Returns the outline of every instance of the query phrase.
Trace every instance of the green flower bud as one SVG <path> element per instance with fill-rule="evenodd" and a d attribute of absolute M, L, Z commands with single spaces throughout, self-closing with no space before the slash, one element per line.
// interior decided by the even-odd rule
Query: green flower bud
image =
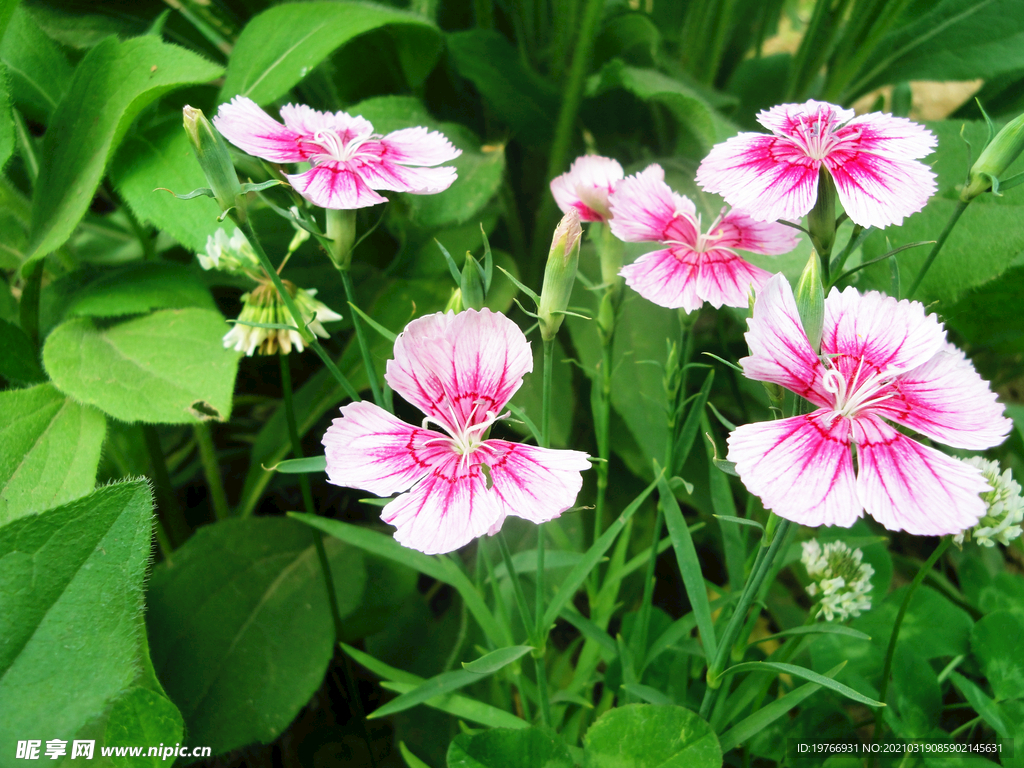
<path fill-rule="evenodd" d="M 356 229 L 356 210 L 326 209 L 326 236 L 331 242 L 328 253 L 336 268 L 343 271 L 349 269 L 351 262 L 352 250 L 355 239 Z"/>
<path fill-rule="evenodd" d="M 234 209 L 233 218 L 240 222 L 246 220 L 246 199 L 243 193 L 227 147 L 220 135 L 206 118 L 201 110 L 186 105 L 183 109 L 184 127 L 195 155 L 202 169 L 218 203 L 224 212 Z"/>
<path fill-rule="evenodd" d="M 554 338 L 564 318 L 563 313 L 568 305 L 577 270 L 582 230 L 579 215 L 575 208 L 570 208 L 555 229 L 546 265 L 542 290 L 538 310 L 542 338 L 547 341 Z"/>
<path fill-rule="evenodd" d="M 820 260 L 817 253 L 812 250 L 808 261 L 800 277 L 795 293 L 795 298 L 800 318 L 808 339 L 813 349 L 818 352 L 821 338 L 824 314 L 824 291 L 821 278 Z"/>
<path fill-rule="evenodd" d="M 479 265 L 472 255 L 467 251 L 464 265 L 461 275 L 461 294 L 463 306 L 479 311 L 484 305 L 485 298 L 483 273 Z"/>
<path fill-rule="evenodd" d="M 985 148 L 970 170 L 967 184 L 960 196 L 962 201 L 966 202 L 991 189 L 998 192 L 999 178 L 1021 153 L 1024 148 L 1024 113 L 1004 126 L 989 144 Z"/>
<path fill-rule="evenodd" d="M 826 258 L 830 256 L 835 241 L 836 231 L 836 219 L 835 208 L 836 188 L 831 176 L 823 165 L 819 171 L 819 178 L 817 198 L 814 206 L 808 215 L 808 229 L 814 249 Z"/>
<path fill-rule="evenodd" d="M 466 308 L 463 303 L 462 292 L 460 288 L 453 289 L 452 294 L 444 308 L 445 313 L 451 311 L 457 314 L 461 312 Z"/>

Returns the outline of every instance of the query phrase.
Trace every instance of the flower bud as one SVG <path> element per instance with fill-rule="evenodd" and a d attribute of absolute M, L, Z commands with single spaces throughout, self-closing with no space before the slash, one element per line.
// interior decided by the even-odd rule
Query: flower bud
<path fill-rule="evenodd" d="M 991 189 L 998 193 L 999 178 L 1021 153 L 1024 148 L 1024 113 L 1004 126 L 989 144 L 985 148 L 970 170 L 967 185 L 961 193 L 961 200 L 966 202 Z"/>
<path fill-rule="evenodd" d="M 328 253 L 336 268 L 341 271 L 345 271 L 349 269 L 351 262 L 352 250 L 355 239 L 356 229 L 356 211 L 349 209 L 343 210 L 327 208 L 326 213 L 326 236 L 331 242 Z"/>
<path fill-rule="evenodd" d="M 214 269 L 237 275 L 247 275 L 258 280 L 262 269 L 258 258 L 241 230 L 236 230 L 230 238 L 223 228 L 219 228 L 214 235 L 208 236 L 204 253 L 197 253 L 198 261 L 204 270 Z"/>
<path fill-rule="evenodd" d="M 184 127 L 194 153 L 219 205 L 224 212 L 234 209 L 233 218 L 239 221 L 246 220 L 246 202 L 226 144 L 205 116 L 202 111 L 186 105 L 183 109 Z"/>
<path fill-rule="evenodd" d="M 461 288 L 454 289 L 449 299 L 444 308 L 444 313 L 453 312 L 457 314 L 464 311 L 465 307 L 463 303 Z"/>
<path fill-rule="evenodd" d="M 461 275 L 461 299 L 465 308 L 479 310 L 483 308 L 485 298 L 483 273 L 479 265 L 472 255 L 467 250 L 465 261 Z"/>
<path fill-rule="evenodd" d="M 809 596 L 820 601 L 819 611 L 828 622 L 837 617 L 842 621 L 851 616 L 856 617 L 871 607 L 870 592 L 872 588 L 871 577 L 875 574 L 872 565 L 862 562 L 862 550 L 852 549 L 841 541 L 828 542 L 822 548 L 816 539 L 803 542 L 801 559 L 811 580 L 806 591 Z"/>
<path fill-rule="evenodd" d="M 546 265 L 542 290 L 538 310 L 542 338 L 546 341 L 553 340 L 564 318 L 563 312 L 567 309 L 577 270 L 582 230 L 579 215 L 574 208 L 570 208 L 555 229 L 551 247 Z"/>
<path fill-rule="evenodd" d="M 831 176 L 823 164 L 819 171 L 819 176 L 817 198 L 814 206 L 808 214 L 808 229 L 814 249 L 826 259 L 830 256 L 835 241 L 836 231 L 836 219 L 835 208 L 836 188 Z"/>
<path fill-rule="evenodd" d="M 812 249 L 809 259 L 799 279 L 795 293 L 796 304 L 803 328 L 812 347 L 817 354 L 819 350 L 824 316 L 824 291 L 821 278 L 820 260 L 818 254 Z"/>

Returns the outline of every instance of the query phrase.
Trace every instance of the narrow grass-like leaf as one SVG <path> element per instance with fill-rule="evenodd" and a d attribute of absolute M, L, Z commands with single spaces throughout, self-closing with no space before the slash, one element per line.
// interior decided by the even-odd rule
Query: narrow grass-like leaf
<path fill-rule="evenodd" d="M 959 691 L 967 700 L 983 720 L 994 729 L 999 736 L 1006 739 L 1013 738 L 1013 731 L 1007 724 L 1007 720 L 998 703 L 989 698 L 979 687 L 965 677 L 954 671 L 950 673 L 950 678 Z"/>
<path fill-rule="evenodd" d="M 349 306 L 372 328 L 378 332 L 383 337 L 393 344 L 397 339 L 397 335 L 373 319 L 352 302 L 349 302 Z"/>
<path fill-rule="evenodd" d="M 649 686 L 637 683 L 626 683 L 621 687 L 628 693 L 648 703 L 663 706 L 675 705 L 675 701 L 661 691 Z"/>
<path fill-rule="evenodd" d="M 707 660 L 714 659 L 717 646 L 707 593 L 700 565 L 693 542 L 678 504 L 666 480 L 662 473 L 658 481 L 666 522 L 676 555 L 677 562 L 684 581 L 684 585 L 694 613 Z"/>
<path fill-rule="evenodd" d="M 545 555 L 545 572 L 554 569 L 572 567 L 581 561 L 584 555 L 582 553 L 563 550 L 548 550 Z M 536 572 L 537 564 L 537 557 L 536 548 L 517 552 L 511 557 L 516 573 L 520 574 Z M 504 579 L 508 577 L 508 572 L 505 562 L 500 562 L 494 568 L 495 579 Z"/>
<path fill-rule="evenodd" d="M 545 629 L 552 625 L 564 606 L 575 594 L 577 590 L 610 547 L 621 530 L 654 489 L 659 482 L 664 482 L 664 473 L 660 472 L 654 481 L 632 501 L 622 513 L 587 551 L 584 557 L 573 569 L 563 582 L 547 607 L 540 626 Z"/>
<path fill-rule="evenodd" d="M 482 676 L 492 674 L 533 650 L 532 646 L 520 645 L 497 649 L 471 662 L 465 662 L 461 665 L 467 671 Z"/>
<path fill-rule="evenodd" d="M 404 683 L 415 687 L 423 682 L 424 678 L 414 674 L 391 666 L 358 649 L 344 643 L 340 643 L 343 650 L 357 662 L 386 681 Z"/>
<path fill-rule="evenodd" d="M 651 644 L 648 654 L 644 664 L 644 668 L 651 664 L 658 656 L 672 646 L 686 638 L 696 625 L 696 619 L 692 611 L 674 622 Z M 739 593 L 730 593 L 711 602 L 709 607 L 713 610 L 717 610 L 733 602 L 739 598 Z"/>
<path fill-rule="evenodd" d="M 326 456 L 315 456 L 298 459 L 292 459 L 283 461 L 272 467 L 266 469 L 286 474 L 299 474 L 321 472 L 326 472 Z"/>
<path fill-rule="evenodd" d="M 405 761 L 408 768 L 430 768 L 430 766 L 414 754 L 408 749 L 403 741 L 400 741 L 398 745 L 400 753 Z"/>
<path fill-rule="evenodd" d="M 758 672 L 773 671 L 793 675 L 819 684 L 858 703 L 873 707 L 885 706 L 885 704 L 870 698 L 845 685 L 839 683 L 809 669 L 795 665 L 775 662 L 745 662 L 728 667 L 722 674 L 727 675 L 745 671 L 750 672 Z"/>
<path fill-rule="evenodd" d="M 673 465 L 671 474 L 675 475 L 680 471 L 687 459 L 696 437 L 708 399 L 713 382 L 715 371 L 711 370 L 706 377 L 701 389 L 691 402 L 673 452 Z"/>
<path fill-rule="evenodd" d="M 713 516 L 717 519 L 736 524 L 748 526 L 756 528 L 763 533 L 765 527 L 757 521 L 739 517 L 727 515 L 714 514 Z"/>
<path fill-rule="evenodd" d="M 409 709 L 417 705 L 449 694 L 458 689 L 482 679 L 483 675 L 463 670 L 442 673 L 416 686 L 411 686 L 399 696 L 368 715 L 368 719 L 376 719 Z M 398 686 L 388 685 L 389 690 L 398 690 Z M 467 697 L 461 697 L 467 700 L 473 701 Z"/>
<path fill-rule="evenodd" d="M 607 653 L 613 655 L 617 654 L 618 648 L 615 640 L 597 625 L 570 606 L 566 606 L 559 616 L 576 628 L 586 638 L 595 642 Z"/>
<path fill-rule="evenodd" d="M 846 626 L 827 623 L 820 623 L 812 625 L 796 627 L 779 633 L 759 638 L 748 645 L 754 645 L 784 637 L 823 634 L 831 634 L 852 637 L 857 639 L 870 640 L 870 636 L 858 630 Z"/>

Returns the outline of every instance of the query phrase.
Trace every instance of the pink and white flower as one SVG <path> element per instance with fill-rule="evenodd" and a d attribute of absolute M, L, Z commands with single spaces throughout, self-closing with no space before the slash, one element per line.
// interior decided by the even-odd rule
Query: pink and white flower
<path fill-rule="evenodd" d="M 553 197 L 563 213 L 568 213 L 570 208 L 575 208 L 579 214 L 582 221 L 595 222 L 605 222 L 612 216 L 609 207 L 609 197 L 625 175 L 621 166 L 615 159 L 594 155 L 585 155 L 576 159 L 571 166 L 569 171 L 557 177 L 549 183 Z"/>
<path fill-rule="evenodd" d="M 404 545 L 430 554 L 451 552 L 483 534 L 496 534 L 509 514 L 540 524 L 557 517 L 573 505 L 583 482 L 580 472 L 589 467 L 587 453 L 548 449 L 485 437 L 534 364 L 529 344 L 520 329 L 505 316 L 485 309 L 433 314 L 412 321 L 395 342 L 394 359 L 388 362 L 386 378 L 392 389 L 427 414 L 421 427 L 410 426 L 371 402 L 357 402 L 341 407 L 342 418 L 335 419 L 324 436 L 329 480 L 332 484 L 360 488 L 382 496 L 407 491 L 383 508 L 382 520 L 397 527 L 394 538 Z M 431 423 L 444 432 L 425 428 Z"/>
<path fill-rule="evenodd" d="M 401 129 L 383 136 L 374 133 L 372 124 L 364 118 L 343 112 L 331 113 L 317 111 L 307 106 L 288 104 L 279 110 L 285 125 L 273 119 L 253 101 L 237 95 L 231 102 L 220 107 L 213 124 L 229 141 L 250 154 L 277 163 L 311 162 L 312 168 L 304 172 L 286 176 L 297 192 L 317 206 L 335 209 L 356 209 L 387 201 L 373 190 L 386 190 L 419 194 L 432 194 L 446 190 L 456 178 L 455 167 L 433 167 L 452 160 L 462 154 L 442 134 L 420 127 Z"/>
<path fill-rule="evenodd" d="M 944 327 L 918 302 L 900 301 L 873 291 L 862 295 L 854 289 L 832 290 L 826 299 L 820 358 L 814 352 L 802 328 L 792 291 L 782 275 L 775 275 L 758 295 L 746 337 L 751 355 L 739 361 L 747 378 L 779 384 L 818 406 L 813 412 L 795 417 L 740 426 L 729 436 L 729 457 L 747 488 L 780 517 L 810 526 L 831 525 L 849 527 L 865 510 L 887 528 L 922 535 L 954 534 L 974 525 L 987 509 L 979 494 L 991 489 L 979 470 L 904 435 L 907 429 L 953 447 L 980 450 L 1002 443 L 1012 426 L 990 388 L 961 351 L 947 342 Z M 855 474 L 851 449 L 855 445 L 858 467 Z"/>
<path fill-rule="evenodd" d="M 657 241 L 669 247 L 642 256 L 620 271 L 627 284 L 648 300 L 669 308 L 683 308 L 687 313 L 699 309 L 706 300 L 717 308 L 724 306 L 746 307 L 751 286 L 761 287 L 771 274 L 747 262 L 736 253 L 736 249 L 774 255 L 788 252 L 796 246 L 797 238 L 794 229 L 779 224 L 759 222 L 740 210 L 726 212 L 713 222 L 707 233 L 702 233 L 700 217 L 690 199 L 673 191 L 664 180 L 664 170 L 654 163 L 643 171 L 622 180 L 610 200 L 612 234 L 627 242 Z"/>
<path fill-rule="evenodd" d="M 854 111 L 814 100 L 801 104 L 783 104 L 761 112 L 757 118 L 773 135 L 744 132 L 713 147 L 698 169 L 696 179 L 705 190 L 721 194 L 730 205 L 744 209 L 756 220 L 798 219 L 812 210 L 818 194 L 819 170 L 823 165 L 831 176 L 844 209 L 851 220 L 860 225 L 880 228 L 901 223 L 905 217 L 921 210 L 936 188 L 934 173 L 919 160 L 932 152 L 938 140 L 921 124 L 879 112 L 856 117 Z"/>

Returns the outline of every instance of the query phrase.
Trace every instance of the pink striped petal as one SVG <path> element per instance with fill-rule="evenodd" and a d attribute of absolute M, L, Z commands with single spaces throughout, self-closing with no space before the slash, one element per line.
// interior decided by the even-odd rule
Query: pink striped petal
<path fill-rule="evenodd" d="M 521 330 L 508 318 L 485 308 L 478 312 L 472 309 L 459 313 L 435 313 L 410 322 L 395 343 L 393 360 L 388 361 L 386 379 L 394 391 L 432 417 L 453 430 L 485 421 L 488 412 L 498 413 L 521 385 L 523 376 L 532 370 L 533 362 L 530 346 Z"/>
<path fill-rule="evenodd" d="M 876 112 L 851 119 L 839 133 L 852 132 L 859 134 L 858 145 L 860 150 L 880 156 L 906 160 L 923 158 L 931 153 L 937 145 L 937 137 L 922 124 L 903 118 Z"/>
<path fill-rule="evenodd" d="M 318 133 L 335 133 L 344 145 L 354 140 L 367 139 L 373 134 L 372 123 L 360 116 L 353 116 L 343 112 L 334 113 L 317 111 L 306 105 L 296 104 L 288 104 L 280 109 L 281 117 L 287 127 L 313 140 Z"/>
<path fill-rule="evenodd" d="M 609 197 L 624 175 L 621 165 L 613 159 L 595 155 L 585 155 L 576 159 L 571 166 L 569 171 L 553 179 L 550 184 L 552 194 L 562 213 L 567 213 L 570 208 L 576 208 L 582 221 L 606 221 L 610 216 Z"/>
<path fill-rule="evenodd" d="M 824 129 L 840 125 L 854 118 L 855 110 L 842 108 L 826 102 L 810 100 L 802 104 L 782 104 L 760 112 L 757 117 L 759 124 L 780 135 L 787 136 L 797 133 L 800 128 L 808 124 L 819 125 Z"/>
<path fill-rule="evenodd" d="M 843 146 L 832 152 L 824 160 L 835 183 L 837 193 L 844 210 L 852 221 L 864 227 L 873 226 L 881 229 L 891 225 L 900 225 L 905 217 L 922 210 L 936 190 L 935 174 L 923 163 L 912 159 L 885 157 L 859 145 Z"/>
<path fill-rule="evenodd" d="M 778 223 L 757 221 L 743 211 L 734 208 L 724 215 L 710 235 L 717 238 L 715 244 L 723 248 L 735 248 L 766 255 L 777 255 L 791 252 L 798 244 L 798 234 L 796 229 Z"/>
<path fill-rule="evenodd" d="M 822 355 L 830 355 L 830 362 L 849 378 L 862 360 L 873 369 L 866 373 L 885 372 L 892 373 L 905 372 L 930 360 L 945 344 L 945 331 L 934 315 L 927 315 L 921 302 L 901 301 L 877 292 L 860 293 L 851 286 L 840 292 L 834 287 L 826 299 L 821 345 Z"/>
<path fill-rule="evenodd" d="M 307 159 L 312 153 L 302 146 L 303 134 L 278 123 L 250 99 L 237 95 L 231 102 L 220 106 L 213 122 L 218 131 L 230 142 L 251 155 L 275 162 L 299 162 Z"/>
<path fill-rule="evenodd" d="M 898 377 L 892 386 L 897 395 L 875 407 L 876 413 L 934 439 L 958 448 L 981 450 L 1000 444 L 1012 428 L 1012 421 L 1005 418 L 1003 405 L 998 402 L 988 383 L 981 378 L 963 352 L 948 343 L 931 360 Z"/>
<path fill-rule="evenodd" d="M 695 204 L 684 196 L 674 193 L 664 181 L 664 171 L 659 165 L 653 164 L 641 172 L 628 177 L 621 181 L 609 199 L 609 206 L 613 217 L 610 223 L 612 233 L 620 239 L 629 242 L 657 241 L 662 242 L 671 241 L 695 246 L 698 235 Z"/>
<path fill-rule="evenodd" d="M 406 167 L 387 160 L 378 162 L 364 158 L 357 170 L 367 185 L 375 189 L 420 194 L 433 194 L 446 190 L 455 181 L 457 174 L 456 167 L 446 166 L 437 168 L 419 167 Z"/>
<path fill-rule="evenodd" d="M 738 427 L 728 438 L 728 460 L 736 462 L 736 470 L 748 490 L 760 497 L 765 508 L 786 519 L 809 526 L 834 525 L 849 527 L 861 516 L 862 508 L 857 493 L 850 446 L 850 421 L 833 417 L 824 409 L 811 414 L 773 421 L 755 423 Z"/>
<path fill-rule="evenodd" d="M 819 406 L 831 406 L 833 398 L 822 385 L 823 367 L 811 346 L 803 329 L 791 288 L 783 275 L 779 274 L 769 279 L 757 296 L 752 317 L 747 321 L 749 329 L 745 336 L 751 355 L 739 361 L 746 376 L 751 379 L 776 383 L 798 394 Z"/>
<path fill-rule="evenodd" d="M 867 512 L 889 530 L 903 530 L 916 535 L 936 535 L 955 534 L 974 526 L 987 509 L 979 494 L 991 489 L 979 470 L 908 438 L 874 416 L 868 415 L 854 420 L 853 434 L 857 447 L 859 469 L 858 492 Z"/>
<path fill-rule="evenodd" d="M 742 133 L 714 146 L 699 166 L 696 176 L 697 183 L 707 191 L 720 194 L 732 207 L 742 209 L 750 216 L 758 221 L 797 220 L 811 210 L 816 200 L 820 161 L 809 157 L 789 139 L 753 133 Z"/>
<path fill-rule="evenodd" d="M 364 179 L 364 165 L 358 161 L 350 161 L 345 163 L 329 162 L 317 165 L 302 174 L 285 175 L 297 192 L 315 205 L 325 208 L 340 209 L 353 209 L 375 205 L 388 201 L 369 187 Z"/>
<path fill-rule="evenodd" d="M 329 482 L 336 485 L 359 488 L 383 496 L 406 490 L 426 474 L 432 466 L 453 452 L 446 438 L 439 433 L 408 425 L 374 404 L 363 401 L 349 404 L 341 408 L 342 418 L 335 418 L 323 437 Z"/>
<path fill-rule="evenodd" d="M 452 145 L 444 135 L 436 131 L 431 131 L 424 127 L 412 127 L 392 132 L 379 140 L 381 160 L 386 163 L 410 164 L 421 166 L 434 166 L 453 160 L 462 154 L 461 150 Z"/>
<path fill-rule="evenodd" d="M 494 485 L 489 492 L 498 495 L 505 514 L 517 516 L 539 524 L 558 517 L 574 504 L 582 485 L 581 472 L 591 467 L 587 454 L 579 451 L 548 449 L 500 440 L 487 440 L 473 458 L 487 456 L 483 460 L 488 466 Z"/>
<path fill-rule="evenodd" d="M 676 247 L 645 254 L 619 272 L 625 279 L 626 284 L 646 299 L 663 307 L 684 309 L 687 313 L 695 311 L 703 305 L 704 299 L 698 295 L 698 274 L 701 255 L 689 249 Z"/>
<path fill-rule="evenodd" d="M 770 273 L 749 263 L 731 251 L 724 249 L 714 249 L 702 254 L 694 254 L 699 256 L 699 265 L 697 279 L 697 295 L 717 309 L 724 305 L 734 307 L 747 307 L 752 290 L 762 288 L 771 277 Z"/>

